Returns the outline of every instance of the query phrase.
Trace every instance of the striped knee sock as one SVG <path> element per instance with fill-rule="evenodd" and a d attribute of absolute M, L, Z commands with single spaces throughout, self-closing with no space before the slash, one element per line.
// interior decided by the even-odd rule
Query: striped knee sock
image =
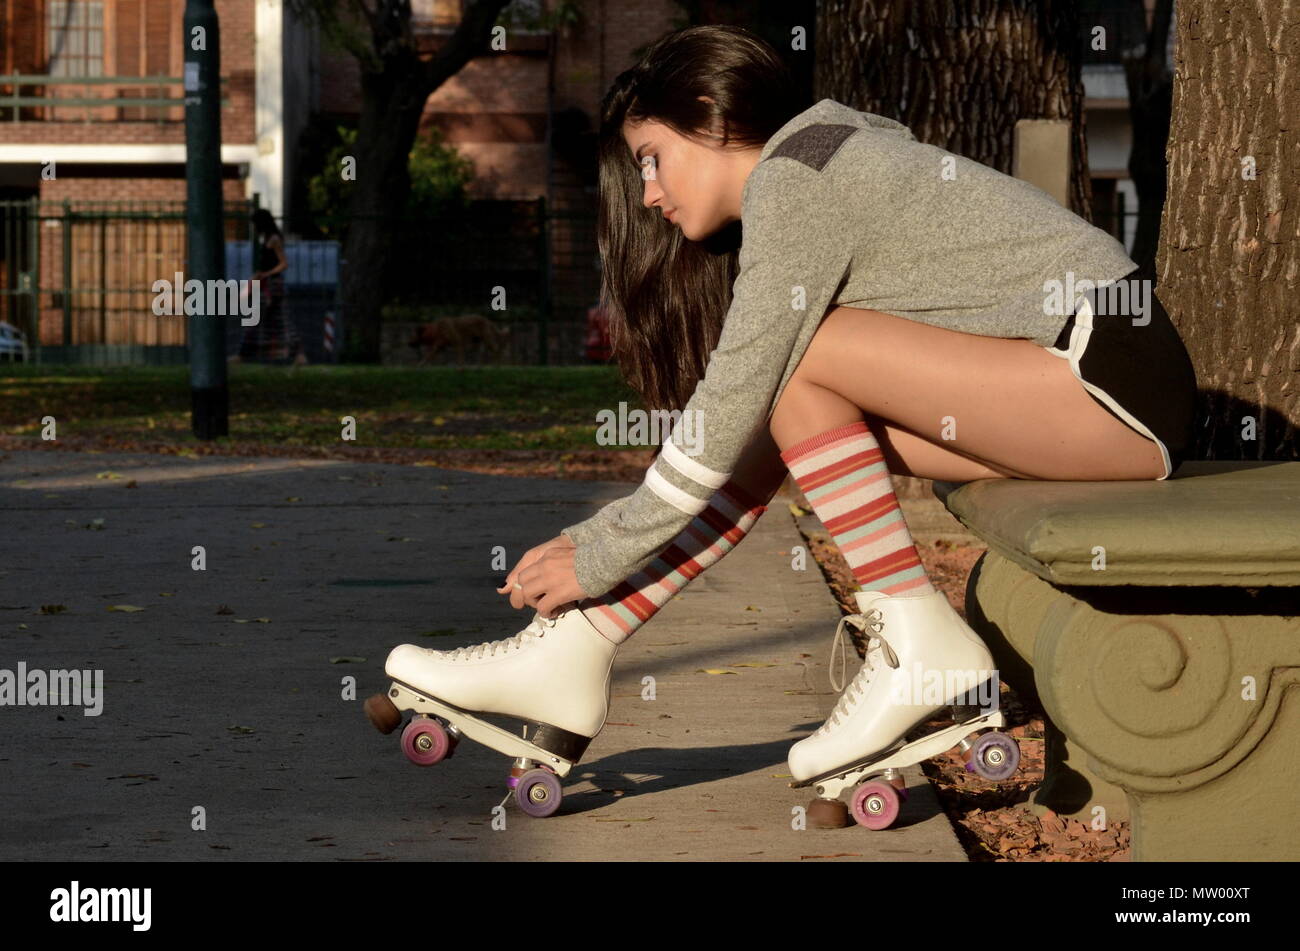
<path fill-rule="evenodd" d="M 735 547 L 766 509 L 766 505 L 730 481 L 715 492 L 708 506 L 644 568 L 600 597 L 578 601 L 578 608 L 600 633 L 614 643 L 622 643 L 695 577 Z"/>
<path fill-rule="evenodd" d="M 816 434 L 780 452 L 790 472 L 844 556 L 862 589 L 912 596 L 934 593 L 903 517 L 879 445 L 864 420 Z"/>

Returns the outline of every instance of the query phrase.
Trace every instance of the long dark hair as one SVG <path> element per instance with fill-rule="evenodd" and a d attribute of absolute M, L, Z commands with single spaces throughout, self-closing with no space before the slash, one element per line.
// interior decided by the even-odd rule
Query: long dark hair
<path fill-rule="evenodd" d="M 613 355 L 629 385 L 639 393 L 647 409 L 683 409 L 705 370 L 731 300 L 741 237 L 740 222 L 734 222 L 700 243 L 689 240 L 656 209 L 644 207 L 642 171 L 622 136 L 623 123 L 652 119 L 687 137 L 701 140 L 712 130 L 719 131 L 722 146 L 761 147 L 777 130 L 806 107 L 785 64 L 773 48 L 751 32 L 731 25 L 694 26 L 665 35 L 650 47 L 637 65 L 618 75 L 602 101 L 599 140 L 599 189 L 598 244 L 602 260 L 602 294 L 608 309 Z"/>
<path fill-rule="evenodd" d="M 282 238 L 282 234 L 269 210 L 262 208 L 257 208 L 253 214 L 253 223 L 260 236 L 267 239 L 274 235 Z"/>

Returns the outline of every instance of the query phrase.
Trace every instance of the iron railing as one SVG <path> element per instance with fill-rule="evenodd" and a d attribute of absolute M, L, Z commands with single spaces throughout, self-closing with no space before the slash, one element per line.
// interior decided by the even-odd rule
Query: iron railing
<path fill-rule="evenodd" d="M 185 202 L 28 201 L 0 201 L 0 318 L 24 334 L 34 360 L 48 362 L 180 362 L 186 358 L 186 320 L 182 317 L 154 313 L 154 283 L 186 270 Z M 512 202 L 480 201 L 438 217 L 389 221 L 395 242 L 384 287 L 386 323 L 419 324 L 454 315 L 478 313 L 510 330 L 512 359 L 528 363 L 581 362 L 588 310 L 597 300 L 600 280 L 591 214 L 549 214 L 542 200 Z M 352 220 L 329 221 L 335 239 L 304 241 L 288 235 L 285 309 L 314 362 L 338 357 L 346 333 L 347 315 L 338 302 L 347 267 L 338 238 Z M 225 203 L 226 279 L 251 278 L 252 216 L 256 200 Z M 329 314 L 337 345 L 332 354 L 324 350 L 325 314 Z M 239 350 L 240 321 L 230 320 L 228 351 Z M 410 335 L 409 325 L 392 332 Z"/>
<path fill-rule="evenodd" d="M 27 121 L 68 121 L 79 108 L 82 121 L 132 121 L 183 122 L 184 93 L 182 77 L 160 76 L 143 77 L 61 76 L 22 74 L 0 75 L 0 115 L 12 122 Z M 116 92 L 111 95 L 88 95 L 90 89 L 106 90 L 110 87 Z M 76 87 L 83 87 L 81 96 L 66 94 Z M 143 95 L 132 95 L 131 87 L 137 87 Z M 230 100 L 223 95 L 221 106 L 228 106 Z M 222 90 L 226 88 L 227 80 L 222 76 Z M 24 96 L 22 89 L 35 90 Z"/>

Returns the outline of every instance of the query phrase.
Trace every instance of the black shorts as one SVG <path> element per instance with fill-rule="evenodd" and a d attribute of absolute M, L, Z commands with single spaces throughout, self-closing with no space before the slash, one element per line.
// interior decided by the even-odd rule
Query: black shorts
<path fill-rule="evenodd" d="M 1171 476 L 1192 449 L 1198 389 L 1194 369 L 1180 335 L 1154 293 L 1150 293 L 1147 315 L 1136 315 L 1136 308 L 1126 310 L 1108 302 L 1117 301 L 1104 290 L 1078 297 L 1075 310 L 1048 352 L 1068 360 L 1073 372 L 1094 400 L 1131 428 L 1158 443 L 1167 468 L 1162 480 Z"/>

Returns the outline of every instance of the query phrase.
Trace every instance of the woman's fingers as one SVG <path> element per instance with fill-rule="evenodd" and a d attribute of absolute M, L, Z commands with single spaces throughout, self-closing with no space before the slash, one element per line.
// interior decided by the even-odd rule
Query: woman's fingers
<path fill-rule="evenodd" d="M 519 610 L 527 604 L 547 616 L 557 608 L 586 596 L 571 577 L 573 568 L 562 570 L 558 559 L 547 559 L 547 553 L 557 548 L 571 553 L 574 547 L 570 540 L 563 534 L 526 552 L 507 576 L 504 584 L 495 590 L 509 596 L 512 607 Z M 541 612 L 544 603 L 548 611 Z"/>

